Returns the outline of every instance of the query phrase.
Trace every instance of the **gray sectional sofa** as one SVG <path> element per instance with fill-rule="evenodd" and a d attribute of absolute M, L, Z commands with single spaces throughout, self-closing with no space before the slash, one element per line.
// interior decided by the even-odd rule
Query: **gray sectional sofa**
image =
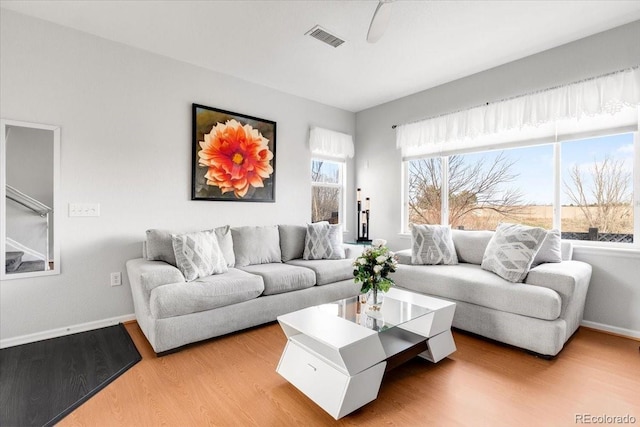
<path fill-rule="evenodd" d="M 459 263 L 455 265 L 411 265 L 411 249 L 398 252 L 399 264 L 396 272 L 393 276 L 396 286 L 456 302 L 456 310 L 453 322 L 453 327 L 531 351 L 544 356 L 555 356 L 578 328 L 583 314 L 586 296 L 591 276 L 591 266 L 583 262 L 572 260 L 572 246 L 570 242 L 561 241 L 562 262 L 542 263 L 530 269 L 523 283 L 512 283 L 491 272 L 481 268 L 484 253 L 494 233 L 490 231 L 474 231 L 452 230 L 452 238 Z"/>
<path fill-rule="evenodd" d="M 360 286 L 353 281 L 353 261 L 362 251 L 362 246 L 345 245 L 346 259 L 303 260 L 303 254 L 307 230 L 305 226 L 282 225 L 255 227 L 220 227 L 214 230 L 228 266 L 228 271 L 187 282 L 176 264 L 171 243 L 171 233 L 160 230 L 149 230 L 142 258 L 127 261 L 127 269 L 138 323 L 156 353 L 165 353 L 185 345 L 273 321 L 280 315 L 306 307 L 353 296 L 359 293 Z M 572 259 L 572 244 L 562 241 L 562 262 L 538 264 L 530 270 L 523 283 L 512 283 L 481 267 L 484 252 L 494 232 L 452 230 L 452 238 L 459 263 L 455 265 L 412 265 L 411 249 L 398 252 L 399 265 L 392 277 L 398 287 L 456 302 L 454 327 L 531 351 L 544 356 L 556 356 L 581 322 L 592 266 Z"/>
<path fill-rule="evenodd" d="M 196 279 L 188 282 L 176 263 L 171 244 L 171 233 L 163 230 L 148 230 L 142 258 L 127 261 L 126 267 L 131 287 L 137 322 L 156 353 L 165 353 L 185 345 L 276 320 L 277 316 L 306 307 L 357 295 L 361 286 L 354 284 L 352 261 L 363 249 L 355 245 L 345 245 L 346 259 L 303 260 L 306 231 L 305 226 L 281 225 L 253 227 L 220 227 L 214 230 L 228 267 L 226 272 Z"/>

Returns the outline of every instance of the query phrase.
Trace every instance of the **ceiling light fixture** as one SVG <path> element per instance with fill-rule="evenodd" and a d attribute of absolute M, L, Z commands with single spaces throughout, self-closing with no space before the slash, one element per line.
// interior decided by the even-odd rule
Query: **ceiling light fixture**
<path fill-rule="evenodd" d="M 379 1 L 371 21 L 367 35 L 367 42 L 372 43 L 376 43 L 382 36 L 386 30 L 390 21 L 391 15 L 391 3 L 395 0 L 379 0 Z"/>

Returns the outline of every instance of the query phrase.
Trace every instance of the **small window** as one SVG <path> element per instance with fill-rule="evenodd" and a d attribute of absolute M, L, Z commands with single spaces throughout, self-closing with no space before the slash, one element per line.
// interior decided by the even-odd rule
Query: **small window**
<path fill-rule="evenodd" d="M 345 179 L 345 163 L 318 159 L 312 159 L 311 165 L 312 197 L 312 222 L 327 221 L 333 224 L 343 223 L 343 215 Z"/>

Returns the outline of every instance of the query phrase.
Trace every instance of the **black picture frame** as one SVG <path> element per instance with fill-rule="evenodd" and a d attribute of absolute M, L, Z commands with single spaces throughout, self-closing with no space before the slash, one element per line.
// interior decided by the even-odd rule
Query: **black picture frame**
<path fill-rule="evenodd" d="M 192 177 L 191 200 L 220 201 L 262 202 L 275 203 L 276 141 L 277 122 L 193 103 L 192 108 Z"/>

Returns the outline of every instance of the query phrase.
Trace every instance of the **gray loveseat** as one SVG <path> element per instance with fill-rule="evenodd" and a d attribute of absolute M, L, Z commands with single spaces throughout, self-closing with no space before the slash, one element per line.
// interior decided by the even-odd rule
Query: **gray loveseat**
<path fill-rule="evenodd" d="M 303 260 L 306 227 L 290 225 L 251 227 L 218 227 L 215 231 L 219 246 L 227 262 L 228 271 L 187 282 L 181 270 L 177 268 L 171 244 L 171 232 L 159 230 L 148 230 L 142 258 L 129 260 L 126 266 L 132 292 L 137 322 L 156 353 L 164 353 L 188 344 L 233 332 L 276 320 L 277 316 L 306 307 L 357 295 L 361 287 L 353 282 L 353 259 L 359 255 L 361 248 L 354 245 L 345 245 L 346 259 Z"/>
<path fill-rule="evenodd" d="M 452 237 L 459 263 L 455 265 L 411 265 L 411 249 L 398 252 L 399 264 L 393 277 L 397 286 L 421 293 L 456 302 L 456 310 L 453 322 L 454 327 L 537 353 L 544 356 L 555 356 L 577 329 L 582 319 L 586 296 L 591 276 L 591 266 L 583 262 L 572 260 L 572 246 L 570 242 L 561 241 L 562 262 L 544 263 L 531 268 L 523 283 L 512 283 L 489 271 L 483 270 L 480 265 L 486 248 L 495 232 L 489 231 L 474 231 L 452 230 Z"/>

